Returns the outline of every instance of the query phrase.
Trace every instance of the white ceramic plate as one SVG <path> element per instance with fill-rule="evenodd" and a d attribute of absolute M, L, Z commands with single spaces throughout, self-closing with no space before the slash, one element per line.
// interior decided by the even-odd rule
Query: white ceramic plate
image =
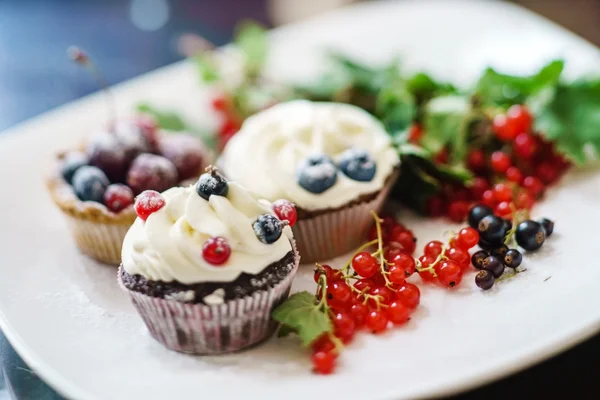
<path fill-rule="evenodd" d="M 527 272 L 484 293 L 476 288 L 470 275 L 458 291 L 424 288 L 421 307 L 407 326 L 380 336 L 362 335 L 343 352 L 337 374 L 326 377 L 311 375 L 308 357 L 292 338 L 276 340 L 241 354 L 218 357 L 192 357 L 167 351 L 151 339 L 138 316 L 116 285 L 115 269 L 96 264 L 79 255 L 43 185 L 42 173 L 54 150 L 67 147 L 102 124 L 106 112 L 99 96 L 92 96 L 21 125 L 0 137 L 1 226 L 0 231 L 0 324 L 7 337 L 28 364 L 61 393 L 73 399 L 258 398 L 315 399 L 320 398 L 385 399 L 443 395 L 470 388 L 536 363 L 596 333 L 600 327 L 600 275 L 595 244 L 600 242 L 600 208 L 600 174 L 591 170 L 571 173 L 535 212 L 557 219 L 556 233 L 538 254 L 526 257 Z M 570 77 L 600 66 L 599 50 L 577 37 L 520 8 L 496 2 L 386 2 L 361 5 L 274 32 L 272 70 L 282 77 L 308 77 L 319 64 L 318 49 L 334 46 L 370 62 L 386 61 L 399 52 L 408 68 L 422 67 L 448 79 L 470 83 L 487 63 L 525 73 L 553 56 L 567 57 Z M 194 71 L 188 64 L 177 64 L 120 86 L 116 92 L 121 110 L 130 110 L 135 100 L 146 99 L 185 110 L 199 121 L 211 120 L 200 112 L 207 102 L 196 89 Z M 451 226 L 406 215 L 404 221 L 415 230 L 421 243 L 439 236 Z M 300 274 L 296 287 L 310 287 L 310 267 Z"/>

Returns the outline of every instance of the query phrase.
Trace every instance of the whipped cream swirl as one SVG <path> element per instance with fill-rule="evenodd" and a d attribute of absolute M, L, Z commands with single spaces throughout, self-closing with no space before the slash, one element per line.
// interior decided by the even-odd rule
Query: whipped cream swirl
<path fill-rule="evenodd" d="M 400 161 L 397 152 L 393 147 L 389 136 L 379 121 L 367 112 L 353 105 L 337 103 L 315 102 L 297 100 L 276 105 L 247 119 L 240 130 L 228 143 L 219 164 L 228 178 L 251 188 L 263 197 L 271 201 L 281 198 L 287 199 L 304 209 L 310 210 L 340 207 L 366 194 L 374 193 L 381 189 Z M 354 180 L 337 170 L 336 184 L 322 193 L 312 193 L 299 185 L 296 176 L 298 166 L 311 154 L 327 154 L 337 163 L 343 152 L 350 148 L 366 150 L 376 163 L 376 173 L 372 180 L 366 182 Z"/>
<path fill-rule="evenodd" d="M 273 214 L 272 205 L 267 200 L 262 200 L 236 183 L 230 181 L 227 197 L 212 195 L 208 201 L 199 196 L 193 186 L 171 188 L 162 194 L 166 201 L 166 206 L 149 216 L 145 222 L 138 218 L 128 232 L 124 240 L 122 254 L 122 266 L 130 274 L 139 274 L 150 280 L 167 282 L 176 281 L 186 284 L 206 282 L 231 282 L 243 273 L 256 275 L 269 265 L 283 258 L 292 248 L 290 240 L 292 236 L 291 228 L 286 226 L 281 237 L 272 244 L 261 243 L 251 226 L 260 214 Z M 231 256 L 223 265 L 215 266 L 207 262 L 202 256 L 203 244 L 208 238 L 219 236 L 226 238 L 231 248 Z"/>

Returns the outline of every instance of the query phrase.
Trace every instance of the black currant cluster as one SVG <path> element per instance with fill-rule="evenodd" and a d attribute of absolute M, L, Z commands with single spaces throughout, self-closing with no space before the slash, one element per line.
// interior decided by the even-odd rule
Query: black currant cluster
<path fill-rule="evenodd" d="M 470 209 L 468 217 L 469 225 L 479 232 L 479 245 L 482 250 L 478 251 L 472 255 L 472 264 L 480 271 L 476 276 L 475 281 L 477 286 L 484 290 L 490 289 L 497 279 L 501 277 L 507 267 L 514 270 L 522 264 L 523 254 L 517 249 L 508 247 L 505 243 L 510 243 L 513 235 L 519 247 L 527 251 L 534 251 L 540 248 L 544 242 L 554 231 L 554 223 L 545 217 L 539 221 L 526 220 L 521 222 L 513 230 L 513 222 L 494 215 L 493 210 L 485 205 L 477 205 Z"/>

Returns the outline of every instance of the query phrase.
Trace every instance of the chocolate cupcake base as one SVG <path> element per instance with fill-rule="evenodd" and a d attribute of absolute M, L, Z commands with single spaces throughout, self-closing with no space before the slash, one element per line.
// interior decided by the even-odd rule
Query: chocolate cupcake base
<path fill-rule="evenodd" d="M 140 287 L 140 280 L 135 281 L 120 266 L 118 277 L 119 284 L 129 295 L 136 309 L 153 337 L 167 348 L 184 353 L 204 355 L 225 353 L 237 351 L 253 346 L 265 340 L 275 332 L 277 325 L 271 318 L 272 311 L 288 297 L 300 258 L 293 241 L 293 251 L 277 263 L 270 265 L 263 272 L 275 269 L 289 271 L 286 275 L 281 275 L 274 284 L 266 284 L 260 289 L 249 290 L 245 293 L 234 288 L 248 288 L 243 274 L 240 282 L 220 284 L 212 283 L 204 285 L 188 286 L 180 284 L 172 285 L 176 290 L 171 289 L 169 284 L 163 283 L 161 289 L 151 286 L 148 282 Z M 142 288 L 152 296 L 138 291 Z M 219 285 L 214 290 L 208 285 Z M 247 279 L 248 284 L 253 279 Z"/>

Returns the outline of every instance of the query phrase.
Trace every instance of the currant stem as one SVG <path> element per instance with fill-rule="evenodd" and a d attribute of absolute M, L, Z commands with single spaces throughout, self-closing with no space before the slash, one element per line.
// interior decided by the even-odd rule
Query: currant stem
<path fill-rule="evenodd" d="M 109 126 L 114 127 L 117 117 L 115 102 L 107 80 L 103 73 L 98 67 L 83 50 L 76 46 L 71 46 L 67 48 L 67 53 L 70 59 L 84 68 L 88 70 L 97 83 L 104 94 L 107 105 L 107 107 Z"/>
<path fill-rule="evenodd" d="M 377 241 L 378 249 L 376 253 L 379 255 L 380 263 L 380 270 L 385 281 L 387 287 L 392 287 L 392 282 L 388 278 L 385 269 L 385 265 L 386 261 L 384 257 L 383 248 L 383 243 L 381 225 L 381 220 L 375 211 L 370 211 L 375 221 L 377 234 Z M 379 307 L 379 303 L 378 304 Z"/>

